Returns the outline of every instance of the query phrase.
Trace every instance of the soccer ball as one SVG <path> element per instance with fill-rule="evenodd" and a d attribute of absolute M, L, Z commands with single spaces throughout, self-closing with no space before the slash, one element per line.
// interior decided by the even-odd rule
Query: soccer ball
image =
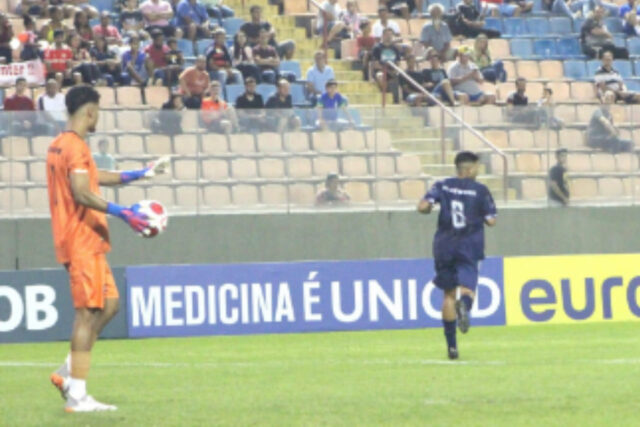
<path fill-rule="evenodd" d="M 160 202 L 153 200 L 143 200 L 133 206 L 133 211 L 146 215 L 149 226 L 138 235 L 147 238 L 154 237 L 166 230 L 168 223 L 168 214 L 166 209 Z"/>

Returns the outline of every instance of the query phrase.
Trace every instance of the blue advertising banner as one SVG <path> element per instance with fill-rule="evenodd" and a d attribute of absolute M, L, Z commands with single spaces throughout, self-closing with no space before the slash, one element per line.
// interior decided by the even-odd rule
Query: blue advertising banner
<path fill-rule="evenodd" d="M 214 265 L 148 266 L 127 267 L 127 320 L 130 337 L 192 336 L 203 335 L 281 333 L 296 332 L 441 327 L 442 293 L 430 283 L 434 273 L 433 261 L 426 259 L 348 261 Z M 472 311 L 473 325 L 505 325 L 502 258 L 490 258 L 482 263 L 476 301 Z"/>

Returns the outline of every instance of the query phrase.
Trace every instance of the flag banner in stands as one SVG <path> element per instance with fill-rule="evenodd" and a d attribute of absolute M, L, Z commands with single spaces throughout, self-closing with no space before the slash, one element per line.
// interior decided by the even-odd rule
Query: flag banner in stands
<path fill-rule="evenodd" d="M 38 60 L 33 60 L 35 61 L 17 62 L 0 66 L 0 86 L 11 86 L 15 85 L 15 82 L 18 77 L 24 77 L 29 85 L 44 85 L 45 82 L 44 77 L 44 67 L 42 62 Z"/>
<path fill-rule="evenodd" d="M 426 259 L 343 261 L 214 265 L 148 266 L 127 267 L 127 319 L 130 337 L 216 335 L 221 334 L 246 334 L 440 327 L 442 294 L 431 282 L 434 275 L 433 261 Z M 491 258 L 482 262 L 476 300 L 472 311 L 473 325 L 505 325 L 505 310 L 503 292 L 503 258 Z"/>
<path fill-rule="evenodd" d="M 0 271 L 0 343 L 68 340 L 70 336 L 75 313 L 70 294 L 68 273 L 62 269 L 43 269 L 39 270 L 9 271 Z M 122 309 L 107 326 L 100 337 L 115 338 L 126 338 L 127 330 L 125 313 Z M 126 291 L 124 275 L 124 268 L 113 268 L 112 272 L 119 291 L 122 307 L 125 303 Z"/>

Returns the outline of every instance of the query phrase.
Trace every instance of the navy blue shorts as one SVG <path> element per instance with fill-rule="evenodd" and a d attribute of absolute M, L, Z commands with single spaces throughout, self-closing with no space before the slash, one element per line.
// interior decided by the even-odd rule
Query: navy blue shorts
<path fill-rule="evenodd" d="M 479 267 L 479 261 L 473 261 L 457 254 L 451 254 L 451 256 L 446 255 L 435 259 L 435 264 L 436 276 L 433 281 L 437 288 L 444 290 L 449 290 L 454 289 L 458 286 L 463 286 L 475 292 L 478 283 Z"/>

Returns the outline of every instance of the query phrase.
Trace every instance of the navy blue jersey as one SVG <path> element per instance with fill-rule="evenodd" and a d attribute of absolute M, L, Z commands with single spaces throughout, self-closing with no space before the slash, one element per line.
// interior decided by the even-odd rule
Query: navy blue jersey
<path fill-rule="evenodd" d="M 495 217 L 497 213 L 494 201 L 490 192 L 486 186 L 468 178 L 449 178 L 435 184 L 423 198 L 433 204 L 438 203 L 440 207 L 438 227 L 434 240 L 434 254 L 436 258 L 441 254 L 457 253 L 470 261 L 480 260 L 484 258 L 484 219 Z"/>

